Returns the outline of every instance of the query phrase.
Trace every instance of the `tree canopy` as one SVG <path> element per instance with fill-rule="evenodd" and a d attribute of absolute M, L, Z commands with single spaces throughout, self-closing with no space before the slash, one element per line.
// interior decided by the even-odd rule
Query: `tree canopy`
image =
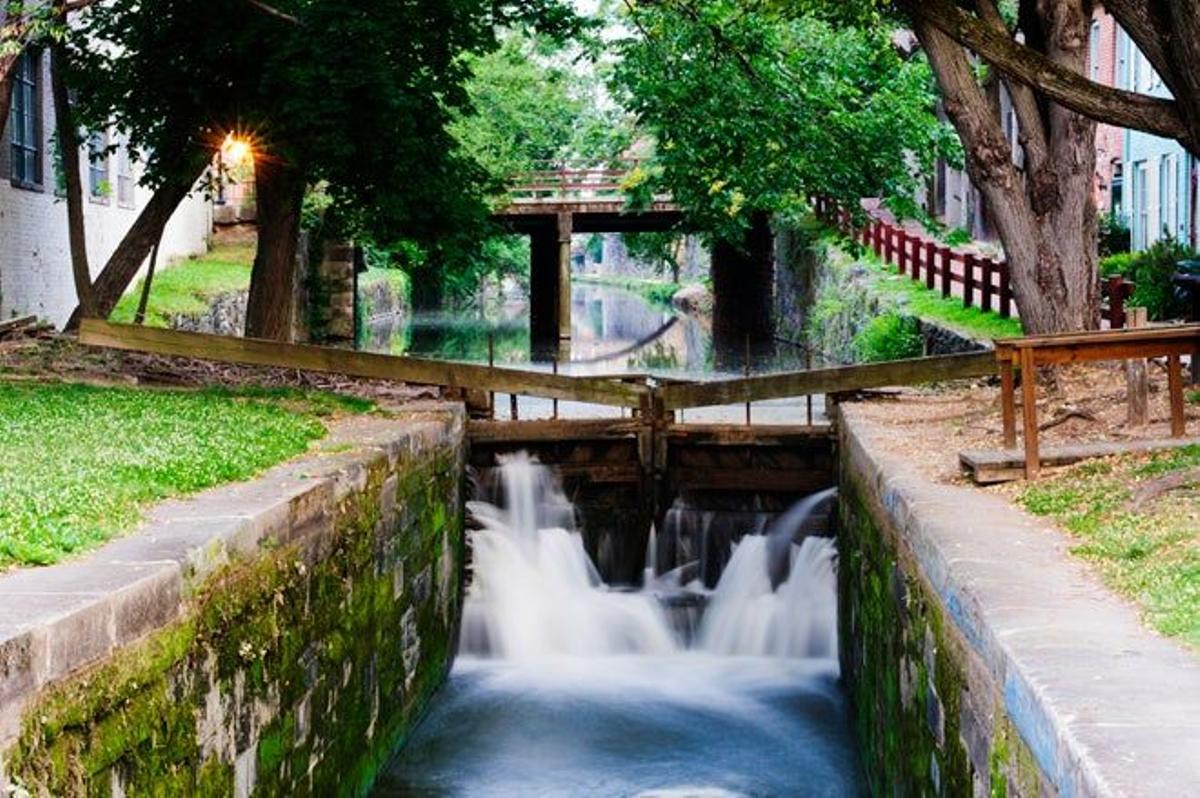
<path fill-rule="evenodd" d="M 881 196 L 900 201 L 914 196 L 920 176 L 942 154 L 955 155 L 955 136 L 936 119 L 933 77 L 923 59 L 905 59 L 896 49 L 887 26 L 838 25 L 829 14 L 794 13 L 787 3 L 720 0 L 676 0 L 662 3 L 628 4 L 625 22 L 631 34 L 620 43 L 623 58 L 616 69 L 615 90 L 655 141 L 653 160 L 630 179 L 634 189 L 647 193 L 666 188 L 703 229 L 732 236 L 757 211 L 788 213 L 803 208 L 809 195 L 828 194 L 855 208 L 860 197 Z"/>

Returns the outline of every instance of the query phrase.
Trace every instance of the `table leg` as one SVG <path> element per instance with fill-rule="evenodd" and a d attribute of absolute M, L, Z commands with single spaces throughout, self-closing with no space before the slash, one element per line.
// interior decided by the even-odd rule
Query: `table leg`
<path fill-rule="evenodd" d="M 1038 477 L 1040 469 L 1040 459 L 1038 439 L 1038 426 L 1036 400 L 1036 372 L 1033 349 L 1024 348 L 1019 351 L 1022 382 L 1025 460 L 1025 475 L 1027 480 L 1032 480 Z"/>
<path fill-rule="evenodd" d="M 1181 357 L 1177 354 L 1173 354 L 1168 357 L 1168 383 L 1171 414 L 1171 433 L 1173 437 L 1182 437 L 1186 434 Z"/>
<path fill-rule="evenodd" d="M 1015 403 L 1015 392 L 1014 369 L 1012 360 L 1006 357 L 1000 364 L 1002 416 L 1003 422 L 1003 444 L 1006 449 L 1016 449 Z"/>

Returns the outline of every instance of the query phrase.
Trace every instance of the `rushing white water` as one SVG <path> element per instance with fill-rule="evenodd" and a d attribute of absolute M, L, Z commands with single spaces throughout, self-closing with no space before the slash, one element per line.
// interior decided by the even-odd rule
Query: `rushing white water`
<path fill-rule="evenodd" d="M 464 609 L 462 653 L 431 711 L 376 787 L 376 796 L 434 795 L 508 798 L 637 796 L 641 798 L 741 798 L 745 796 L 856 796 L 865 794 L 845 705 L 839 689 L 834 631 L 834 559 L 832 542 L 813 538 L 790 548 L 791 571 L 775 591 L 768 570 L 768 538 L 761 534 L 742 537 L 714 591 L 705 589 L 696 560 L 661 574 L 648 565 L 646 586 L 637 592 L 611 589 L 602 582 L 575 528 L 573 509 L 544 468 L 522 455 L 504 463 L 495 495 L 504 509 L 483 502 L 469 505 L 480 529 L 472 533 L 473 574 Z M 775 522 L 771 534 L 792 540 L 802 527 L 782 528 L 787 513 Z M 653 564 L 663 539 L 652 535 L 646 561 Z"/>
<path fill-rule="evenodd" d="M 697 583 L 681 587 L 679 572 L 656 577 L 648 566 L 646 588 L 636 592 L 612 590 L 602 582 L 574 526 L 574 512 L 547 470 L 524 454 L 510 458 L 501 468 L 505 510 L 483 502 L 472 502 L 469 509 L 482 528 L 472 533 L 474 578 L 464 608 L 463 653 L 512 660 L 542 659 L 547 657 L 634 654 L 662 655 L 681 652 L 686 644 L 673 630 L 661 592 L 682 589 L 708 598 L 709 605 L 702 618 L 696 648 L 715 655 L 797 658 L 836 658 L 836 618 L 833 544 L 829 539 L 806 538 L 801 545 L 790 544 L 790 566 L 785 580 L 775 589 L 769 572 L 772 547 L 765 535 L 748 535 L 739 542 L 712 596 Z M 785 514 L 772 536 L 792 538 L 807 514 Z M 653 562 L 655 539 L 653 532 L 647 548 L 648 562 Z"/>

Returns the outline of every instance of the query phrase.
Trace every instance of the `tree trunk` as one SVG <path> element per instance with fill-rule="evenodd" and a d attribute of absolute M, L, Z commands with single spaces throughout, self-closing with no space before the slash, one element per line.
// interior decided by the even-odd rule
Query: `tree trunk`
<path fill-rule="evenodd" d="M 1092 190 L 1095 155 L 1095 122 L 1050 101 L 1019 107 L 1027 156 L 1027 175 L 1013 164 L 1010 146 L 995 110 L 977 81 L 965 50 L 939 28 L 917 15 L 915 26 L 941 87 L 947 113 L 963 141 L 969 175 L 986 200 L 987 208 L 1003 242 L 1020 317 L 1027 333 L 1036 334 L 1095 328 L 1099 322 L 1099 291 L 1097 277 L 1097 217 Z M 1042 5 L 1047 58 L 1075 72 L 1082 73 L 1087 62 L 1087 19 L 1081 0 L 1059 0 Z"/>
<path fill-rule="evenodd" d="M 153 247 L 160 238 L 165 226 L 179 205 L 192 188 L 193 182 L 185 183 L 176 181 L 163 185 L 157 190 L 143 209 L 97 277 L 93 286 L 97 318 L 107 318 L 130 284 Z M 67 331 L 78 328 L 81 311 L 77 307 L 66 325 Z"/>
<path fill-rule="evenodd" d="M 80 146 L 63 71 L 65 66 L 66 48 L 59 42 L 51 48 L 51 79 L 61 163 L 65 179 L 69 245 L 74 283 L 82 316 L 94 317 L 97 311 L 87 253 L 79 156 Z"/>
<path fill-rule="evenodd" d="M 257 203 L 258 240 L 249 293 L 245 336 L 280 341 L 289 341 L 293 333 L 296 280 L 296 259 L 300 227 L 300 218 L 305 186 L 304 174 L 293 166 L 273 159 L 259 158 L 255 164 L 255 176 Z"/>
<path fill-rule="evenodd" d="M 161 239 L 155 243 L 152 250 L 137 309 L 135 313 L 133 323 L 137 325 L 144 324 L 145 317 L 154 279 L 161 241 Z"/>

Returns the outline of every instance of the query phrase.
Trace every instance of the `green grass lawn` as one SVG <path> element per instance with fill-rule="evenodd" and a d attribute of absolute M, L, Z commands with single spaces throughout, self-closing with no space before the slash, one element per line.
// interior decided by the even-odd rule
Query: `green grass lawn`
<path fill-rule="evenodd" d="M 976 339 L 992 339 L 1023 336 L 1023 330 L 1019 320 L 1012 318 L 1004 318 L 995 312 L 985 312 L 976 307 L 966 308 L 959 297 L 943 297 L 940 290 L 929 290 L 922 281 L 914 281 L 910 277 L 900 274 L 895 267 L 885 265 L 871 253 L 865 260 L 876 275 L 875 288 L 879 294 L 895 299 L 899 311 L 938 323 L 966 334 Z"/>
<path fill-rule="evenodd" d="M 159 271 L 153 279 L 147 308 L 146 325 L 165 327 L 169 317 L 184 314 L 198 314 L 207 310 L 211 299 L 220 294 L 248 289 L 254 253 L 253 244 L 217 247 L 206 255 L 177 262 Z M 140 279 L 120 300 L 109 318 L 114 322 L 129 323 L 133 321 L 144 283 Z"/>
<path fill-rule="evenodd" d="M 1109 585 L 1138 604 L 1152 628 L 1200 648 L 1200 493 L 1200 484 L 1166 493 L 1135 510 L 1127 505 L 1134 491 L 1147 480 L 1200 467 L 1200 445 L 1147 456 L 1129 456 L 1085 463 L 1024 489 L 1018 497 L 1023 507 L 1038 515 L 1052 517 L 1079 540 L 1073 552 L 1097 565 Z"/>
<path fill-rule="evenodd" d="M 326 434 L 322 417 L 370 409 L 370 402 L 325 394 L 273 389 L 228 391 L 215 389 L 194 392 L 98 387 L 77 384 L 0 382 L 0 528 L 0 571 L 16 565 L 48 565 L 136 527 L 145 506 L 168 497 L 193 493 L 223 483 L 247 479 L 270 466 L 305 452 L 311 442 Z"/>

